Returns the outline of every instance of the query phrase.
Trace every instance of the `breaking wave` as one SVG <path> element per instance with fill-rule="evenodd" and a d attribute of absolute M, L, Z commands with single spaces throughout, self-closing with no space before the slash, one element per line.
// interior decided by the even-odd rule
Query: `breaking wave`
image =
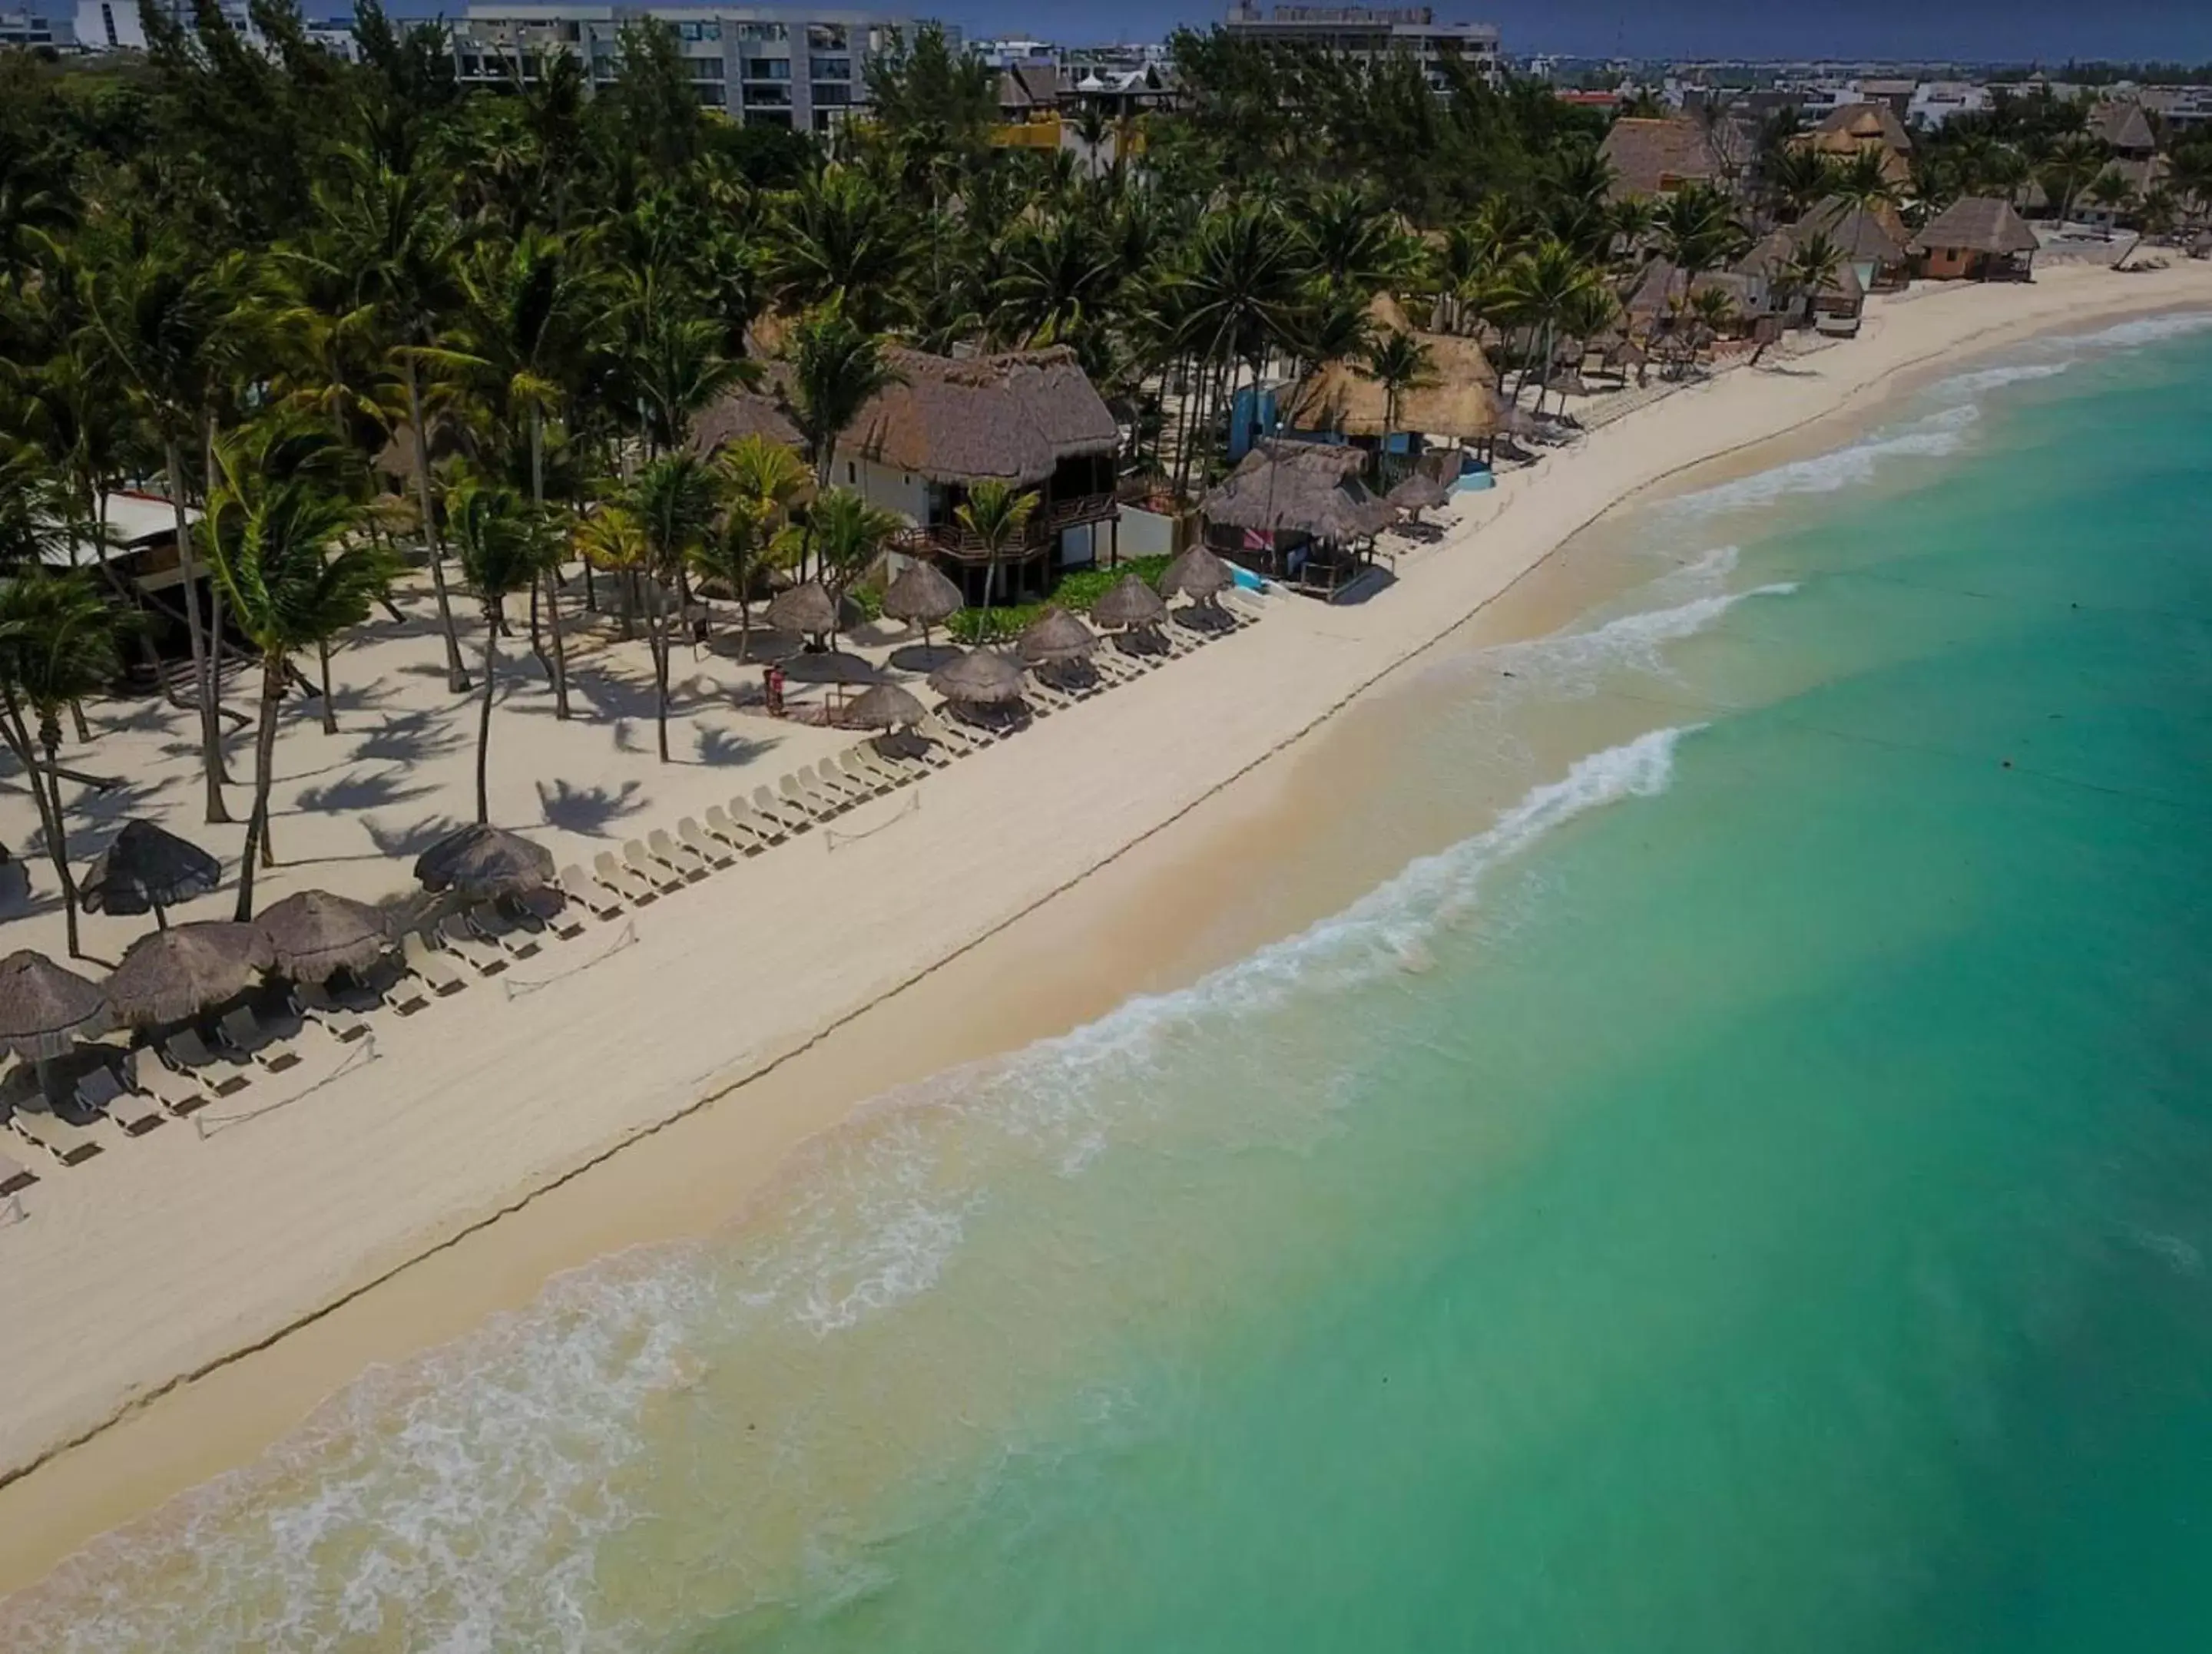
<path fill-rule="evenodd" d="M 1900 457 L 1943 457 L 1960 451 L 1979 415 L 1978 406 L 1968 401 L 1832 451 L 1796 461 L 1678 497 L 1663 508 L 1677 514 L 1701 518 L 1765 506 L 1790 496 L 1832 493 L 1871 481 L 1886 462 Z"/>
<path fill-rule="evenodd" d="M 928 1371 L 924 1350 L 977 1344 L 897 1313 L 925 1303 L 969 1245 L 972 1226 L 1009 1187 L 1077 1177 L 1116 1142 L 1182 1142 L 1199 1149 L 1298 1141 L 1338 1095 L 1333 1085 L 1232 1086 L 1216 1076 L 1264 1072 L 1266 1057 L 1340 1011 L 1344 994 L 1422 970 L 1435 940 L 1472 914 L 1488 875 L 1579 816 L 1667 789 L 1686 728 L 1662 729 L 1585 759 L 1525 795 L 1482 833 L 1412 863 L 1346 910 L 1176 992 L 1133 998 L 1087 1027 L 884 1098 L 814 1143 L 750 1223 L 712 1240 L 627 1252 L 553 1281 L 533 1305 L 419 1358 L 363 1375 L 264 1457 L 81 1551 L 43 1584 L 0 1604 L 0 1645 L 75 1654 L 234 1648 L 630 1651 L 761 1604 L 866 1587 L 856 1485 L 889 1475 L 929 1433 L 975 1433 L 982 1372 Z M 967 1356 L 997 1371 L 1042 1365 L 1072 1330 L 1046 1311 L 1103 1273 L 1030 1224 L 1020 1233 L 1019 1279 L 992 1294 L 995 1346 Z M 655 1559 L 652 1588 L 622 1590 L 610 1547 Z M 1006 1292 L 1036 1296 L 1030 1316 L 1000 1301 Z M 888 1397 L 922 1417 L 887 1424 Z"/>

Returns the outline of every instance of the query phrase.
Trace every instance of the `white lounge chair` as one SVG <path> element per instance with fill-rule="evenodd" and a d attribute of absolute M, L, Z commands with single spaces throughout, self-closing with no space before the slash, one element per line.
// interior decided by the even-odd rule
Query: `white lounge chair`
<path fill-rule="evenodd" d="M 696 818 L 686 816 L 679 820 L 676 831 L 678 840 L 711 868 L 719 868 L 728 864 L 737 857 L 738 852 L 727 844 L 710 836 Z"/>
<path fill-rule="evenodd" d="M 599 851 L 592 863 L 597 878 L 602 885 L 622 894 L 633 904 L 641 906 L 658 900 L 658 888 L 641 873 L 617 860 L 613 851 Z"/>
<path fill-rule="evenodd" d="M 542 948 L 537 931 L 543 924 L 519 920 L 501 909 L 496 903 L 477 903 L 461 915 L 471 935 L 516 960 L 535 956 Z"/>
<path fill-rule="evenodd" d="M 572 899 L 565 888 L 547 885 L 514 898 L 514 906 L 525 928 L 551 932 L 554 936 L 566 940 L 583 934 L 587 927 L 584 903 Z"/>
<path fill-rule="evenodd" d="M 262 1025 L 250 1006 L 241 1005 L 223 1015 L 218 1024 L 218 1034 L 226 1047 L 237 1055 L 250 1059 L 270 1072 L 280 1072 L 297 1064 L 301 1059 L 297 1052 L 280 1045 L 277 1035 Z"/>
<path fill-rule="evenodd" d="M 699 851 L 677 841 L 665 829 L 655 829 L 648 836 L 647 842 L 649 854 L 659 863 L 671 869 L 686 881 L 703 877 L 712 870 L 713 863 Z"/>
<path fill-rule="evenodd" d="M 161 1056 L 179 1071 L 192 1078 L 216 1099 L 226 1096 L 250 1084 L 250 1077 L 237 1063 L 219 1058 L 207 1045 L 196 1028 L 187 1026 L 164 1036 L 160 1047 Z"/>
<path fill-rule="evenodd" d="M 741 794 L 732 797 L 727 803 L 727 815 L 732 824 L 741 831 L 752 833 L 765 848 L 780 843 L 788 837 L 788 829 L 781 820 L 763 813 Z"/>
<path fill-rule="evenodd" d="M 73 1166 L 102 1152 L 103 1146 L 95 1132 L 87 1126 L 76 1124 L 48 1111 L 28 1111 L 19 1105 L 13 1108 L 9 1119 L 19 1134 L 49 1154 L 64 1166 Z"/>
<path fill-rule="evenodd" d="M 816 791 L 835 801 L 842 808 L 849 808 L 872 796 L 872 788 L 854 782 L 842 774 L 831 759 L 823 759 L 812 766 L 803 767 L 799 773 L 804 785 L 812 786 Z"/>
<path fill-rule="evenodd" d="M 818 821 L 836 814 L 841 807 L 837 801 L 828 799 L 813 788 L 803 785 L 797 774 L 787 774 L 781 779 L 780 788 L 782 796 L 790 806 Z"/>
<path fill-rule="evenodd" d="M 488 978 L 504 972 L 508 962 L 497 948 L 475 934 L 463 913 L 445 914 L 430 935 L 429 941 L 439 951 L 467 965 L 477 975 Z"/>
<path fill-rule="evenodd" d="M 843 772 L 858 785 L 868 787 L 871 796 L 881 796 L 918 778 L 919 769 L 902 767 L 878 759 L 864 746 L 849 748 L 836 760 Z"/>
<path fill-rule="evenodd" d="M 630 839 L 623 845 L 623 854 L 625 863 L 658 893 L 664 894 L 680 888 L 688 881 L 681 871 L 653 857 L 641 839 Z"/>
<path fill-rule="evenodd" d="M 741 826 L 723 805 L 709 806 L 706 813 L 704 831 L 712 838 L 719 841 L 734 857 L 746 857 L 759 853 L 765 846 L 764 842 L 751 827 Z"/>
<path fill-rule="evenodd" d="M 77 1104 L 88 1114 L 107 1116 L 129 1136 L 138 1136 L 162 1124 L 164 1117 L 157 1104 L 125 1087 L 113 1069 L 104 1063 L 79 1078 L 74 1089 Z"/>
<path fill-rule="evenodd" d="M 467 985 L 467 979 L 448 957 L 434 947 L 428 937 L 420 930 L 410 930 L 402 938 L 403 957 L 409 969 L 434 997 L 443 997 L 459 991 Z"/>
<path fill-rule="evenodd" d="M 132 1078 L 134 1088 L 152 1097 L 170 1116 L 185 1118 L 208 1105 L 209 1096 L 194 1077 L 169 1066 L 154 1053 L 143 1049 L 132 1054 Z"/>
<path fill-rule="evenodd" d="M 304 1023 L 312 1021 L 320 1025 L 343 1044 L 366 1037 L 371 1026 L 356 1009 L 334 997 L 325 985 L 299 983 L 293 985 L 290 996 L 291 1008 Z"/>
<path fill-rule="evenodd" d="M 4 1154 L 0 1154 L 0 1198 L 10 1196 L 38 1182 L 36 1175 Z"/>
<path fill-rule="evenodd" d="M 813 816 L 793 801 L 779 797 L 764 785 L 755 790 L 752 798 L 753 808 L 762 815 L 782 825 L 789 834 L 801 833 L 815 823 Z"/>
<path fill-rule="evenodd" d="M 625 906 L 621 892 L 611 888 L 584 871 L 580 865 L 572 865 L 561 871 L 559 881 L 563 891 L 570 899 L 603 920 L 611 920 L 621 916 Z"/>

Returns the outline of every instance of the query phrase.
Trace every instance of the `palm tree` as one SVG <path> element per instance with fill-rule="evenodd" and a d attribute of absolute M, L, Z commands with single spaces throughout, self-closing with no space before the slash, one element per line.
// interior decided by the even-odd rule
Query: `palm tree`
<path fill-rule="evenodd" d="M 2109 168 L 2099 175 L 2088 186 L 2083 197 L 2093 204 L 2115 215 L 2127 208 L 2136 200 L 2134 185 L 2118 170 Z M 2105 231 L 2106 239 L 2110 239 L 2111 227 L 2108 222 Z"/>
<path fill-rule="evenodd" d="M 212 641 L 205 636 L 199 603 L 198 571 L 187 515 L 185 445 L 201 442 L 211 433 L 218 376 L 236 355 L 241 267 L 234 261 L 196 264 L 173 246 L 158 245 L 92 275 L 88 287 L 94 324 L 137 409 L 161 448 L 167 490 L 174 514 L 182 599 L 199 720 L 207 821 L 228 823 L 217 707 L 220 633 Z"/>
<path fill-rule="evenodd" d="M 1900 193 L 1889 168 L 1887 151 L 1872 146 L 1857 150 L 1835 173 L 1832 193 L 1858 207 L 1894 206 Z"/>
<path fill-rule="evenodd" d="M 1787 144 L 1771 154 L 1765 170 L 1766 187 L 1791 220 L 1800 217 L 1809 209 L 1838 191 L 1839 170 L 1829 156 L 1804 142 Z"/>
<path fill-rule="evenodd" d="M 564 242 L 535 231 L 526 231 L 511 244 L 489 245 L 464 270 L 462 285 L 468 309 L 464 337 L 470 354 L 485 364 L 495 401 L 513 438 L 517 421 L 526 421 L 531 500 L 542 522 L 546 506 L 544 430 L 547 413 L 559 411 L 583 347 L 590 283 L 578 272 Z M 570 718 L 557 557 L 548 557 L 542 570 L 543 598 L 551 635 L 556 719 Z M 533 592 L 533 621 L 539 597 Z"/>
<path fill-rule="evenodd" d="M 483 608 L 485 634 L 476 779 L 477 823 L 488 823 L 488 751 L 495 685 L 497 640 L 505 623 L 504 602 L 508 596 L 534 587 L 556 554 L 556 544 L 546 531 L 543 514 L 510 489 L 471 480 L 452 491 L 447 498 L 448 525 L 465 581 Z"/>
<path fill-rule="evenodd" d="M 848 318 L 841 306 L 834 303 L 809 315 L 797 328 L 792 344 L 792 372 L 787 391 L 789 411 L 805 443 L 818 487 L 827 487 L 837 439 L 872 397 L 900 379 L 894 367 L 884 360 L 879 341 Z"/>
<path fill-rule="evenodd" d="M 1537 408 L 1540 411 L 1551 377 L 1558 327 L 1565 312 L 1601 281 L 1596 272 L 1579 257 L 1573 248 L 1556 238 L 1547 237 L 1510 264 L 1504 276 L 1506 313 L 1516 324 L 1529 330 L 1538 341 L 1539 354 L 1532 367 L 1525 367 L 1515 391 L 1516 399 L 1534 371 L 1538 377 Z"/>
<path fill-rule="evenodd" d="M 1382 440 L 1382 462 L 1387 471 L 1391 442 L 1402 397 L 1405 392 L 1436 383 L 1429 349 L 1409 334 L 1390 330 L 1370 348 L 1364 360 L 1367 373 L 1384 386 L 1385 413 Z"/>
<path fill-rule="evenodd" d="M 434 501 L 423 391 L 424 367 L 469 360 L 438 347 L 447 319 L 463 307 L 456 232 L 440 180 L 427 167 L 401 173 L 348 150 L 345 187 L 317 192 L 323 228 L 314 250 L 294 254 L 332 283 L 345 282 L 378 319 L 390 359 L 398 365 L 404 387 L 417 500 L 447 655 L 448 688 L 458 695 L 471 688 L 459 645 L 443 566 L 444 554 Z"/>
<path fill-rule="evenodd" d="M 1802 297 L 1806 303 L 1802 324 L 1808 328 L 1814 324 L 1820 295 L 1835 277 L 1844 262 L 1841 250 L 1826 233 L 1818 233 L 1800 238 L 1777 274 L 1777 285 L 1793 298 Z"/>
<path fill-rule="evenodd" d="M 967 500 L 955 509 L 956 518 L 963 530 L 976 539 L 986 557 L 986 578 L 981 620 L 987 619 L 999 566 L 1008 548 L 1020 542 L 1038 500 L 1035 491 L 1018 491 L 1003 481 L 993 479 L 974 484 L 969 490 Z"/>
<path fill-rule="evenodd" d="M 872 179 L 853 167 L 833 163 L 781 201 L 769 276 L 783 301 L 799 309 L 836 304 L 867 332 L 878 330 L 899 320 L 905 312 L 902 284 L 914 249 L 906 215 Z"/>
<path fill-rule="evenodd" d="M 808 525 L 826 587 L 836 597 L 872 565 L 905 521 L 896 513 L 871 506 L 857 491 L 836 488 L 819 496 L 808 509 Z"/>
<path fill-rule="evenodd" d="M 714 532 L 693 556 L 692 567 L 703 576 L 721 580 L 739 608 L 739 660 L 749 655 L 750 589 L 757 574 L 795 559 L 802 544 L 789 524 L 792 510 L 812 488 L 812 479 L 803 463 L 788 449 L 756 432 L 725 447 L 717 458 L 723 509 Z"/>
<path fill-rule="evenodd" d="M 2056 205 L 2060 222 L 2069 217 L 2076 196 L 2102 172 L 2110 153 L 2107 145 L 2085 132 L 2073 132 L 2056 142 L 2040 168 L 2045 191 Z"/>
<path fill-rule="evenodd" d="M 1192 436 L 1211 419 L 1210 409 L 1233 403 L 1237 367 L 1247 361 L 1257 367 L 1269 348 L 1294 340 L 1311 270 L 1310 251 L 1279 206 L 1249 199 L 1202 219 L 1184 267 L 1172 279 L 1182 346 L 1199 366 L 1194 402 L 1182 411 L 1183 441 L 1178 463 L 1178 488 L 1186 477 L 1193 452 Z"/>
<path fill-rule="evenodd" d="M 343 482 L 344 457 L 327 432 L 282 418 L 237 433 L 217 445 L 216 479 L 201 536 L 216 577 L 233 605 L 240 629 L 260 657 L 262 684 L 252 803 L 242 857 L 236 918 L 251 919 L 257 864 L 275 864 L 267 832 L 277 719 L 295 653 L 325 642 L 364 621 L 392 577 L 391 565 L 379 548 L 352 536 L 360 513 Z"/>
<path fill-rule="evenodd" d="M 52 573 L 33 566 L 0 583 L 0 729 L 32 791 L 64 904 L 68 952 L 80 956 L 77 893 L 68 852 L 65 809 L 58 771 L 62 710 L 107 686 L 121 669 L 117 643 L 118 614 L 101 597 L 87 573 Z"/>
<path fill-rule="evenodd" d="M 647 633 L 655 669 L 657 740 L 660 761 L 670 762 L 667 728 L 672 636 L 670 626 L 672 603 L 665 585 L 694 559 L 711 525 L 714 501 L 713 480 L 703 462 L 686 451 L 662 456 L 645 466 L 630 488 L 626 504 L 637 528 L 636 545 L 646 584 Z"/>

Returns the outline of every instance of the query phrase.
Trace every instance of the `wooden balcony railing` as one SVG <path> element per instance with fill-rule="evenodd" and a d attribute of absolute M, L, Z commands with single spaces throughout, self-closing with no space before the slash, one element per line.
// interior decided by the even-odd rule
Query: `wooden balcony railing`
<path fill-rule="evenodd" d="M 1006 548 L 999 560 L 1020 561 L 1048 548 L 1065 529 L 1109 518 L 1115 512 L 1115 497 L 1109 492 L 1048 501 L 1032 512 L 1021 539 Z M 893 546 L 903 551 L 931 554 L 977 565 L 991 560 L 981 539 L 955 523 L 904 527 L 893 538 Z"/>

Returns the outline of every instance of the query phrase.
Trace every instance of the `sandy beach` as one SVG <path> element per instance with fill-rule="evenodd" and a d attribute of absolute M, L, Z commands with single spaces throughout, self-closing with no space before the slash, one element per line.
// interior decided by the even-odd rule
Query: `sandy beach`
<path fill-rule="evenodd" d="M 1245 940 L 1207 930 L 1205 884 L 1219 877 L 1221 846 L 1283 808 L 1290 751 L 1335 712 L 1457 628 L 1596 517 L 1689 467 L 1759 455 L 1818 421 L 1861 417 L 1910 377 L 2036 332 L 2212 303 L 2212 265 L 2186 263 L 2130 276 L 2078 266 L 2019 287 L 1927 287 L 1873 303 L 1859 340 L 1680 390 L 1447 509 L 1450 535 L 1403 561 L 1396 583 L 1363 605 L 1334 609 L 1278 595 L 1256 624 L 852 814 L 834 841 L 815 833 L 641 910 L 630 935 L 609 924 L 403 1021 L 380 1026 L 375 1057 L 335 1075 L 327 1053 L 198 1130 L 175 1123 L 26 1191 L 21 1221 L 0 1228 L 0 1318 L 18 1332 L 0 1358 L 1 1590 L 31 1580 L 81 1542 L 257 1451 L 369 1360 L 394 1359 L 530 1295 L 550 1272 L 622 1246 L 722 1221 L 801 1143 L 887 1088 L 1065 1026 Z M 529 800 L 613 789 L 624 801 L 617 836 L 668 826 L 731 791 L 711 760 L 662 772 L 633 751 L 604 773 L 568 774 L 576 746 L 550 719 L 507 718 L 495 736 L 495 817 L 536 826 Z M 356 859 L 287 869 L 295 882 L 387 890 L 399 869 L 365 844 Z M 586 809 L 547 835 L 562 863 L 605 844 Z M 832 749 L 830 732 L 796 730 L 792 761 Z M 736 734 L 703 724 L 694 742 L 703 759 Z M 316 762 L 307 732 L 288 737 L 291 764 Z M 89 931 L 96 952 L 118 946 L 119 930 Z"/>

